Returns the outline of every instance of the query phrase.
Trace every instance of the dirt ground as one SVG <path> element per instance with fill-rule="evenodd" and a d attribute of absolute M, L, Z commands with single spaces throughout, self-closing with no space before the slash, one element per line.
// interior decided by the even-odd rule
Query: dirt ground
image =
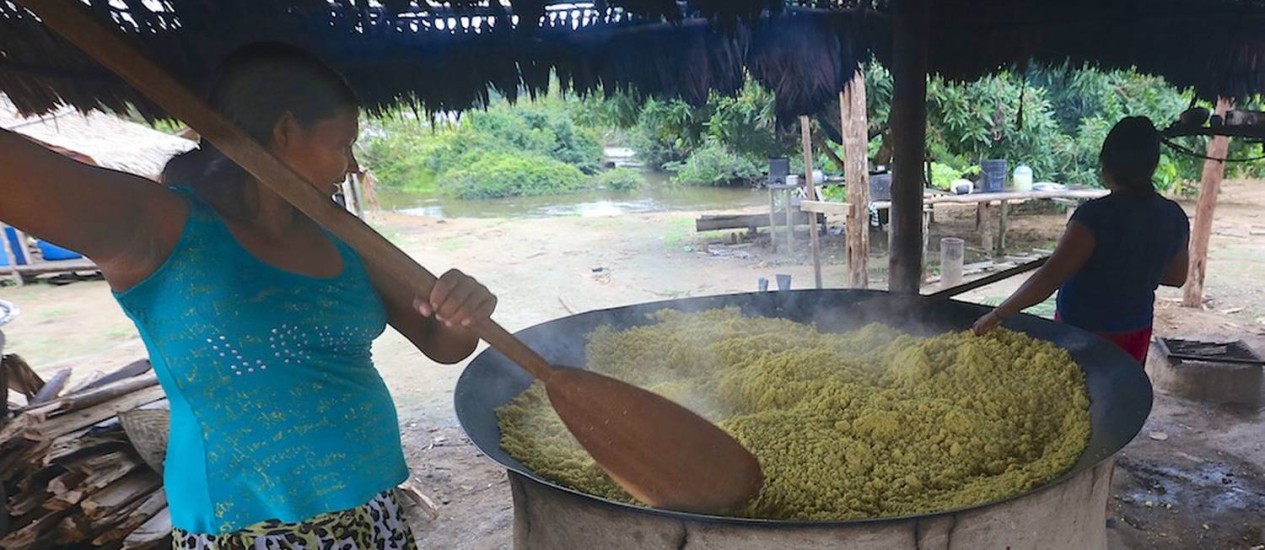
<path fill-rule="evenodd" d="M 693 224 L 697 211 L 613 216 L 534 219 L 434 219 L 388 214 L 375 214 L 370 221 L 385 235 L 435 272 L 457 266 L 481 280 L 501 296 L 497 319 L 512 331 L 574 312 L 663 299 L 755 290 L 758 278 L 791 273 L 797 289 L 813 285 L 805 235 L 794 253 L 772 254 L 760 240 L 731 246 L 729 233 L 695 234 Z M 1265 544 L 1265 419 L 1257 412 L 1215 407 L 1160 394 L 1147 426 L 1120 456 L 1111 494 L 1111 548 L 1249 548 Z M 455 421 L 451 399 L 462 365 L 440 366 L 429 361 L 391 331 L 375 344 L 375 359 L 398 404 L 407 453 L 415 481 L 440 507 L 440 518 L 415 522 L 416 535 L 426 548 L 500 549 L 511 546 L 512 512 L 506 475 L 467 441 Z M 1158 302 L 1156 335 L 1243 339 L 1265 353 L 1265 221 L 1265 181 L 1227 183 L 1218 206 L 1203 311 L 1178 308 L 1179 290 L 1162 289 Z M 21 354 L 43 374 L 72 366 L 77 376 L 117 367 L 145 354 L 133 328 L 114 303 L 104 282 L 81 282 L 66 286 L 34 285 L 0 288 L 0 298 L 18 304 L 23 313 L 5 328 L 10 352 Z M 1011 218 L 1009 250 L 1051 249 L 1061 230 L 1064 215 L 1049 208 L 1020 207 Z M 942 235 L 961 236 L 981 255 L 972 209 L 937 207 L 931 251 Z M 841 287 L 845 280 L 840 236 L 823 240 L 825 286 Z M 967 301 L 996 302 L 1020 284 L 1015 279 L 965 295 Z M 874 276 L 881 278 L 886 259 L 871 258 Z M 872 235 L 881 251 L 882 233 Z"/>

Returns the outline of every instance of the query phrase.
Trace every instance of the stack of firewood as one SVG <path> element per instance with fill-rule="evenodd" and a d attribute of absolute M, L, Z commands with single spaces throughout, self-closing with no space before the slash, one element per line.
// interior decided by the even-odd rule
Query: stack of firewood
<path fill-rule="evenodd" d="M 166 408 L 166 402 L 148 361 L 139 361 L 113 373 L 95 376 L 68 389 L 69 372 L 59 373 L 31 393 L 6 416 L 0 418 L 0 503 L 0 547 L 6 550 L 52 548 L 153 548 L 170 545 L 170 521 L 161 475 L 145 461 L 124 432 L 118 415 L 139 409 Z"/>

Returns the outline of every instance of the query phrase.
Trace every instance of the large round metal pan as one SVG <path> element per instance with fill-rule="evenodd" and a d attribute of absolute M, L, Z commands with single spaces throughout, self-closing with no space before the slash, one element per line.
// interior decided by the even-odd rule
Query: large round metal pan
<path fill-rule="evenodd" d="M 663 309 L 695 311 L 738 306 L 746 316 L 783 318 L 815 325 L 819 330 L 839 332 L 857 328 L 861 321 L 855 310 L 858 301 L 892 299 L 887 292 L 848 290 L 802 290 L 713 296 L 649 303 L 582 313 L 533 326 L 516 334 L 555 365 L 586 366 L 585 348 L 590 333 L 600 325 L 621 329 L 653 323 L 650 314 Z M 1004 326 L 1067 349 L 1084 371 L 1091 400 L 1092 432 L 1090 443 L 1072 469 L 1063 476 L 1024 494 L 1043 490 L 1114 455 L 1137 435 L 1150 413 L 1153 395 L 1150 381 L 1138 364 L 1118 347 L 1080 329 L 1023 314 L 1007 320 Z M 459 378 L 455 393 L 456 414 L 464 430 L 483 453 L 507 468 L 543 484 L 633 512 L 658 514 L 692 520 L 747 524 L 820 525 L 901 521 L 909 517 L 872 519 L 849 522 L 800 522 L 709 516 L 643 508 L 605 500 L 562 487 L 535 474 L 502 450 L 495 410 L 511 400 L 531 384 L 532 377 L 491 348 L 474 359 Z M 988 309 L 977 305 L 953 301 L 926 304 L 912 311 L 904 309 L 900 318 L 876 319 L 870 314 L 868 321 L 876 320 L 913 333 L 927 335 L 966 329 Z M 937 512 L 941 514 L 988 506 L 1002 501 L 993 501 L 966 508 Z"/>

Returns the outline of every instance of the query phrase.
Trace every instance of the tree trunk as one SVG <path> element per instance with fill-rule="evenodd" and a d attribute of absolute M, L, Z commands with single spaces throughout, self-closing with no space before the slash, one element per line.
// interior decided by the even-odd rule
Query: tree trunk
<path fill-rule="evenodd" d="M 1207 266 L 1208 249 L 1218 195 L 1225 171 L 1225 161 L 1205 160 L 1201 180 L 1200 194 L 1190 239 L 1188 279 L 1184 288 L 1183 307 L 1202 308 L 1203 300 L 1203 292 Z M 1228 153 L 1228 138 L 1224 136 L 1215 136 L 1209 139 L 1206 156 L 1216 159 L 1225 159 Z M 1232 101 L 1220 97 L 1216 107 L 1216 113 L 1224 118 L 1226 112 L 1233 107 Z"/>

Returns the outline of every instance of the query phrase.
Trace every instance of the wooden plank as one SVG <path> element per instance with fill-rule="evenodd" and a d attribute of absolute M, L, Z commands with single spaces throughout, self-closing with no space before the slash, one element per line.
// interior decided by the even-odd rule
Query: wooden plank
<path fill-rule="evenodd" d="M 126 536 L 141 526 L 167 507 L 166 492 L 160 489 L 151 494 L 140 503 L 133 511 L 116 523 L 110 524 L 110 528 L 92 540 L 93 544 L 97 546 L 104 546 L 111 543 L 123 540 Z"/>
<path fill-rule="evenodd" d="M 57 398 L 66 385 L 73 371 L 71 368 L 66 368 L 59 371 L 48 381 L 44 385 L 30 401 L 30 405 L 39 405 L 50 401 Z"/>
<path fill-rule="evenodd" d="M 845 156 L 845 181 L 847 185 L 846 226 L 846 254 L 849 273 L 848 284 L 849 288 L 868 289 L 869 215 L 867 207 L 869 201 L 868 138 L 868 114 L 866 108 L 866 89 L 864 75 L 861 71 L 857 71 L 840 98 L 843 137 Z"/>
<path fill-rule="evenodd" d="M 81 391 L 90 385 L 103 378 L 105 374 L 99 370 L 95 370 L 90 373 L 82 380 L 66 390 L 65 394 L 72 394 Z"/>
<path fill-rule="evenodd" d="M 72 546 L 88 537 L 90 533 L 90 526 L 85 518 L 81 516 L 72 515 L 62 519 L 55 528 L 56 538 L 57 545 Z"/>
<path fill-rule="evenodd" d="M 151 386 L 129 395 L 88 408 L 64 414 L 27 430 L 28 433 L 38 439 L 51 440 L 71 432 L 88 427 L 115 416 L 121 412 L 129 410 L 163 399 L 164 395 L 162 389 L 157 386 Z"/>
<path fill-rule="evenodd" d="M 83 449 L 85 444 L 90 445 L 96 443 L 91 438 L 85 437 L 91 428 L 86 428 L 72 432 L 52 440 L 46 452 L 44 465 L 48 465 L 55 461 L 65 458 Z"/>
<path fill-rule="evenodd" d="M 141 469 L 132 472 L 115 483 L 111 484 L 95 494 L 83 500 L 81 506 L 86 516 L 91 520 L 99 520 L 108 516 L 115 512 L 128 508 L 130 504 L 138 503 L 160 488 L 163 482 L 159 475 L 147 469 Z"/>
<path fill-rule="evenodd" d="M 696 219 L 696 232 L 731 229 L 742 229 L 769 226 L 771 215 L 759 214 L 737 214 L 735 215 L 705 215 Z M 794 216 L 793 224 L 808 224 L 809 216 L 802 212 L 793 212 Z M 775 216 L 782 217 L 782 211 L 773 211 Z"/>
<path fill-rule="evenodd" d="M 164 508 L 135 530 L 125 538 L 122 548 L 141 550 L 155 547 L 161 543 L 171 534 L 172 528 L 169 508 Z"/>
<path fill-rule="evenodd" d="M 1018 202 L 1032 200 L 1055 199 L 1086 200 L 1103 197 L 1111 192 L 1103 189 L 1078 189 L 1079 190 L 1043 191 L 990 193 L 981 193 L 961 195 L 926 195 L 923 202 L 927 205 L 940 204 L 968 204 L 999 203 L 1003 201 Z M 891 201 L 871 201 L 870 205 L 878 209 L 885 209 L 892 207 Z"/>
<path fill-rule="evenodd" d="M 44 262 L 35 265 L 13 266 L 6 266 L 0 267 L 0 274 L 10 274 L 14 276 L 32 276 L 46 274 L 86 271 L 99 271 L 100 269 L 95 263 L 87 259 L 74 259 L 72 260 L 64 260 Z"/>
<path fill-rule="evenodd" d="M 69 391 L 68 394 L 73 394 L 97 388 L 125 379 L 142 374 L 152 369 L 150 361 L 146 358 L 142 358 L 127 365 L 115 371 L 103 375 L 99 375 Z"/>
<path fill-rule="evenodd" d="M 55 415 L 91 407 L 109 401 L 128 395 L 143 389 L 158 385 L 157 375 L 151 371 L 88 391 L 77 394 L 65 396 L 51 402 L 59 405 Z"/>
<path fill-rule="evenodd" d="M 814 179 L 812 138 L 811 133 L 811 125 L 808 116 L 800 115 L 801 143 L 803 151 L 808 200 L 820 200 Z M 810 223 L 809 228 L 811 253 L 813 262 L 815 289 L 823 288 L 819 229 L 816 223 Z M 815 221 L 816 216 L 811 216 Z"/>
<path fill-rule="evenodd" d="M 62 519 L 71 513 L 67 511 L 52 511 L 41 515 L 17 530 L 0 539 L 0 549 L 9 550 L 23 550 L 40 547 L 35 541 L 43 540 L 45 536 L 51 539 L 55 534 L 55 528 Z"/>
<path fill-rule="evenodd" d="M 142 473 L 153 473 L 149 469 L 142 467 L 144 463 L 136 457 L 135 451 L 129 448 L 125 451 L 110 453 L 93 459 L 108 457 L 112 460 L 98 460 L 94 463 L 85 464 L 76 469 L 87 474 L 82 482 L 69 488 L 73 491 L 79 491 L 86 495 L 90 495 L 105 489 L 121 479 Z"/>
<path fill-rule="evenodd" d="M 993 193 L 976 193 L 961 195 L 942 195 L 930 197 L 924 200 L 928 204 L 955 204 L 988 203 L 1006 201 L 1016 201 L 1042 199 L 1079 199 L 1084 200 L 1098 198 L 1108 195 L 1111 191 L 1103 189 L 1077 189 L 1073 190 L 1005 192 Z"/>
<path fill-rule="evenodd" d="M 805 200 L 800 202 L 799 209 L 803 212 L 812 212 L 814 213 L 847 216 L 850 212 L 850 203 L 845 203 L 826 201 L 821 201 Z"/>
<path fill-rule="evenodd" d="M 1225 161 L 1205 160 L 1201 178 L 1200 193 L 1189 243 L 1189 267 L 1188 278 L 1184 286 L 1182 303 L 1183 307 L 1201 308 L 1203 304 L 1203 292 L 1207 266 L 1208 249 L 1219 191 L 1225 172 Z M 1207 148 L 1207 156 L 1218 159 L 1226 158 L 1228 151 L 1228 137 L 1217 136 L 1210 139 Z M 1223 117 L 1233 106 L 1233 102 L 1224 98 L 1219 98 L 1215 112 Z"/>

